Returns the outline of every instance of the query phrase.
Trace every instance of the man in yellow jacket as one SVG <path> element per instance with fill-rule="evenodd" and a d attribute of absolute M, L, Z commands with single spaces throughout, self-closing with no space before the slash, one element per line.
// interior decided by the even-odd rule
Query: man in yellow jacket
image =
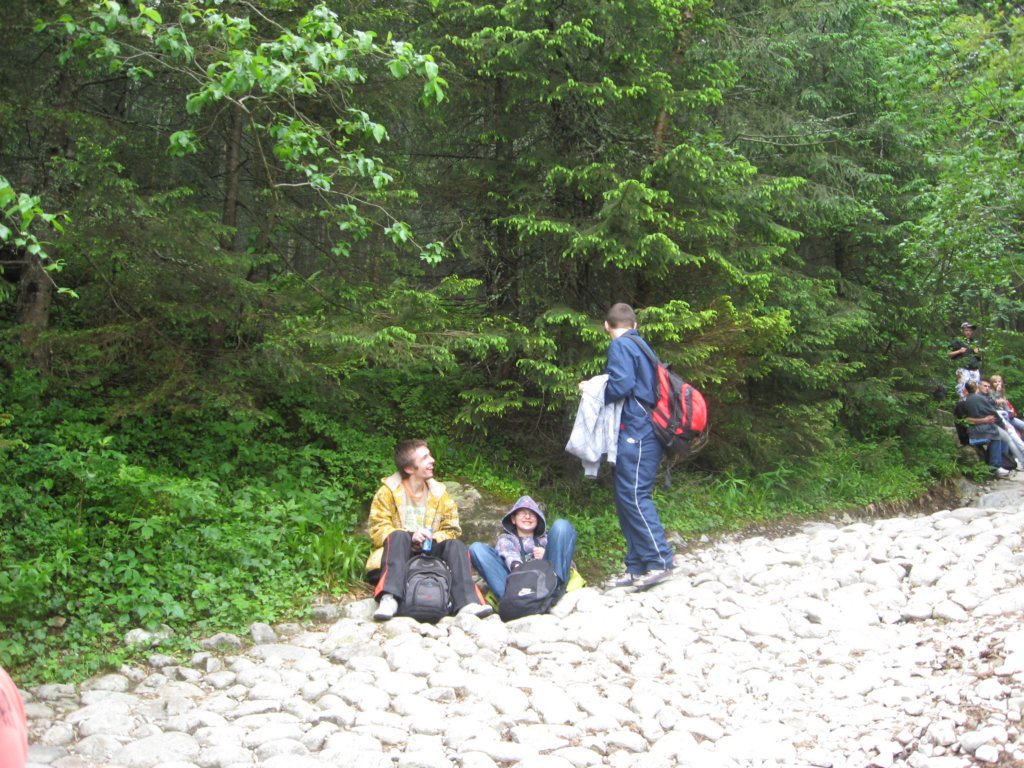
<path fill-rule="evenodd" d="M 373 619 L 384 622 L 393 617 L 404 597 L 408 563 L 413 556 L 428 551 L 446 563 L 452 575 L 451 598 L 453 612 L 473 614 L 483 618 L 494 611 L 484 600 L 473 580 L 468 547 L 458 538 L 461 534 L 457 508 L 444 486 L 433 478 L 434 459 L 425 440 L 405 440 L 396 447 L 394 459 L 397 472 L 384 479 L 373 499 L 369 519 L 369 533 L 374 549 L 365 565 L 368 575 L 376 582 L 374 596 L 380 601 Z"/>

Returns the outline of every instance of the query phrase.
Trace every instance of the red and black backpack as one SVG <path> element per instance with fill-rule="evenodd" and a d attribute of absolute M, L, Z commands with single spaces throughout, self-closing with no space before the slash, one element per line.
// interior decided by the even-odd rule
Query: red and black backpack
<path fill-rule="evenodd" d="M 708 420 L 707 405 L 701 392 L 671 370 L 670 366 L 661 362 L 640 339 L 634 336 L 629 336 L 640 348 L 655 368 L 656 380 L 656 400 L 650 415 L 656 436 L 667 454 L 673 457 L 686 458 L 694 455 L 705 446 L 707 438 Z"/>

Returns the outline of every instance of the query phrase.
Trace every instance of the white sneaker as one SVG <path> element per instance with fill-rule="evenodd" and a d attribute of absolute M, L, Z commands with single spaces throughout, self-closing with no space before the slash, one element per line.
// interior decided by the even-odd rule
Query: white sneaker
<path fill-rule="evenodd" d="M 1024 463 L 1020 459 L 1016 459 L 1015 461 L 1016 465 L 1016 469 L 1019 471 L 1024 470 Z"/>
<path fill-rule="evenodd" d="M 1001 478 L 1005 478 L 1009 476 L 1010 472 L 1002 467 L 998 467 L 995 472 L 996 477 Z"/>
<path fill-rule="evenodd" d="M 474 615 L 482 619 L 493 614 L 494 610 L 488 603 L 469 603 L 460 608 L 456 615 Z"/>
<path fill-rule="evenodd" d="M 640 578 L 640 574 L 634 574 L 626 572 L 609 578 L 603 585 L 604 588 L 609 590 L 613 589 L 626 588 L 634 586 L 635 581 Z"/>
<path fill-rule="evenodd" d="M 394 617 L 398 607 L 398 602 L 394 595 L 387 593 L 383 593 L 377 609 L 372 616 L 375 621 L 387 621 Z"/>
<path fill-rule="evenodd" d="M 673 571 L 665 569 L 653 569 L 632 581 L 636 591 L 642 591 L 650 588 L 671 578 Z"/>

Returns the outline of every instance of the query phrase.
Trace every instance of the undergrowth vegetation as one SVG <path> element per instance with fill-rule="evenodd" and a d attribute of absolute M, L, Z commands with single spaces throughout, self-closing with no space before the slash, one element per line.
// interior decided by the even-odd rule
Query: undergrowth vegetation
<path fill-rule="evenodd" d="M 124 447 L 153 436 L 154 425 L 149 420 L 122 425 L 123 431 L 111 430 L 60 398 L 46 399 L 34 378 L 20 373 L 3 408 L 0 452 L 7 470 L 0 484 L 0 620 L 0 664 L 37 680 L 66 680 L 119 662 L 130 652 L 119 643 L 129 628 L 168 625 L 182 643 L 192 633 L 239 628 L 254 621 L 301 615 L 317 592 L 341 593 L 359 575 L 370 546 L 356 531 L 365 517 L 367 478 L 381 475 L 391 443 L 365 444 L 356 473 L 350 461 L 326 448 L 264 441 L 259 429 L 227 434 L 233 418 L 221 413 L 193 414 L 192 430 L 178 429 L 178 446 L 156 461 L 137 450 L 129 455 Z"/>
<path fill-rule="evenodd" d="M 394 438 L 369 434 L 308 414 L 289 426 L 271 408 L 254 415 L 211 409 L 113 421 L 94 393 L 52 389 L 24 368 L 13 375 L 0 410 L 0 453 L 6 470 L 0 484 L 0 663 L 27 682 L 75 680 L 149 651 L 123 645 L 129 629 L 169 627 L 174 633 L 162 648 L 187 654 L 200 637 L 219 631 L 242 631 L 251 622 L 304 617 L 319 594 L 339 598 L 359 584 L 369 543 L 362 529 L 370 498 L 381 476 L 389 474 Z M 848 506 L 917 495 L 952 467 L 945 441 L 922 431 L 914 444 L 894 441 L 836 448 L 751 476 L 676 467 L 670 487 L 658 486 L 658 503 L 667 529 L 688 538 L 794 515 L 809 516 Z M 499 499 L 532 492 L 555 514 L 569 517 L 580 532 L 577 560 L 586 577 L 597 580 L 621 560 L 622 546 L 608 481 L 584 482 L 576 470 L 562 475 L 520 461 L 497 441 L 459 441 L 445 434 L 427 434 L 442 465 L 441 478 L 463 479 Z"/>

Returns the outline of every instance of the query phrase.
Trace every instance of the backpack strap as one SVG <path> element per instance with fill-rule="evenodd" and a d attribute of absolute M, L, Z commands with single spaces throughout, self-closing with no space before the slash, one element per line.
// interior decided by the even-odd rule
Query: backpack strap
<path fill-rule="evenodd" d="M 643 340 L 636 336 L 625 336 L 634 342 L 642 351 L 647 358 L 655 368 L 662 364 L 660 360 Z"/>
<path fill-rule="evenodd" d="M 657 405 L 658 391 L 659 368 L 663 364 L 646 343 L 642 339 L 637 336 L 626 336 L 638 346 L 652 365 L 655 388 L 655 400 L 648 405 L 652 409 Z M 643 403 L 634 395 L 634 400 L 643 408 Z M 648 416 L 652 415 L 648 412 Z"/>
<path fill-rule="evenodd" d="M 658 369 L 662 364 L 660 360 L 640 338 L 636 336 L 626 336 L 630 339 L 638 346 L 652 365 L 654 369 L 655 380 L 657 384 L 658 373 Z M 662 457 L 665 463 L 665 477 L 664 484 L 665 488 L 671 487 L 671 469 L 672 461 L 668 459 L 666 454 L 663 452 Z"/>
<path fill-rule="evenodd" d="M 521 562 L 524 564 L 529 561 L 533 559 L 532 555 L 528 558 L 523 545 L 522 539 L 517 532 L 516 536 L 517 544 L 518 544 L 521 556 Z"/>

